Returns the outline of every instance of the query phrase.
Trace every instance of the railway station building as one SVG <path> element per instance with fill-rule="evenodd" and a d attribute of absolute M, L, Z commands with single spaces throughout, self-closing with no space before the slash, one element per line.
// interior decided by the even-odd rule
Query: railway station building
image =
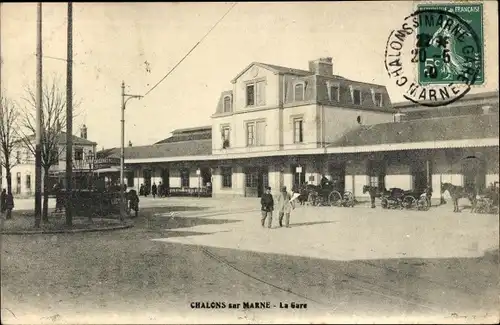
<path fill-rule="evenodd" d="M 270 186 L 275 194 L 282 185 L 290 190 L 294 184 L 308 183 L 318 185 L 323 175 L 334 181 L 339 192 L 350 191 L 357 198 L 367 197 L 369 193 L 363 193 L 363 185 L 410 190 L 420 190 L 431 184 L 434 199 L 440 199 L 440 184 L 447 181 L 455 185 L 474 184 L 480 189 L 499 181 L 499 130 L 498 91 L 468 95 L 454 103 L 445 106 L 432 108 L 410 103 L 392 103 L 385 86 L 346 79 L 333 73 L 333 63 L 331 57 L 309 61 L 309 69 L 296 69 L 256 62 L 250 64 L 231 80 L 231 87 L 221 92 L 209 126 L 175 130 L 171 137 L 152 145 L 125 147 L 125 163 L 129 169 L 126 181 L 128 186 L 138 189 L 142 183 L 147 187 L 161 182 L 172 195 L 192 195 L 201 191 L 215 197 L 260 197 L 265 186 Z M 111 157 L 119 157 L 120 152 L 118 148 L 101 153 Z"/>

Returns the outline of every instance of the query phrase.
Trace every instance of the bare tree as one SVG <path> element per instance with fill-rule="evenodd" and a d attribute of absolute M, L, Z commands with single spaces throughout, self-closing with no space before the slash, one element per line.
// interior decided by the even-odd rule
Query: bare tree
<path fill-rule="evenodd" d="M 19 135 L 17 131 L 19 116 L 19 111 L 15 103 L 7 98 L 2 96 L 0 99 L 0 157 L 4 158 L 0 160 L 0 165 L 5 168 L 7 184 L 7 190 L 10 194 L 12 191 L 12 185 L 11 170 L 18 162 L 12 156 L 13 151 L 16 146 L 19 145 Z"/>
<path fill-rule="evenodd" d="M 51 167 L 59 163 L 59 158 L 65 148 L 61 146 L 63 133 L 66 127 L 66 97 L 64 89 L 60 88 L 57 78 L 52 78 L 50 82 L 45 82 L 43 87 L 42 94 L 41 131 L 41 166 L 43 170 L 43 197 L 42 220 L 48 222 L 49 171 Z M 26 105 L 23 111 L 23 115 L 20 119 L 23 132 L 22 140 L 27 149 L 35 156 L 36 108 L 36 95 L 34 91 L 31 87 L 27 87 L 25 100 Z M 77 103 L 72 106 L 77 107 Z"/>

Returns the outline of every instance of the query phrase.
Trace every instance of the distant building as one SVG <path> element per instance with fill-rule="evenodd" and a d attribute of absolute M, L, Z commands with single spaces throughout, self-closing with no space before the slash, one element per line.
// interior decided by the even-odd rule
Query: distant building
<path fill-rule="evenodd" d="M 475 183 L 479 188 L 498 180 L 498 92 L 471 95 L 444 107 L 430 108 L 408 103 L 392 104 L 385 86 L 349 80 L 333 74 L 333 63 L 330 57 L 309 62 L 309 70 L 302 70 L 255 62 L 243 69 L 232 81 L 232 90 L 222 91 L 210 126 L 173 131 L 172 137 L 152 145 L 125 148 L 125 164 L 134 171 L 127 175 L 127 185 L 136 187 L 161 182 L 174 191 L 189 192 L 210 183 L 214 196 L 223 197 L 239 196 L 258 197 L 269 184 L 275 193 L 283 184 L 290 190 L 295 184 L 319 184 L 323 174 L 334 181 L 339 191 L 350 191 L 357 197 L 368 196 L 362 190 L 364 184 L 388 188 L 421 189 L 430 184 L 434 189 L 434 198 L 440 197 L 440 182 L 451 182 L 456 185 Z M 119 149 L 107 153 L 119 157 Z"/>
<path fill-rule="evenodd" d="M 13 150 L 13 156 L 11 159 L 13 166 L 11 170 L 12 180 L 12 191 L 15 196 L 27 196 L 34 195 L 35 187 L 35 158 L 31 151 L 22 143 Z M 97 143 L 91 141 L 87 139 L 87 129 L 85 125 L 81 129 L 81 137 L 73 136 L 73 167 L 75 171 L 89 169 L 88 162 L 89 158 L 95 155 Z M 66 165 L 66 132 L 61 132 L 59 136 L 59 163 L 53 166 L 50 170 L 50 174 L 61 174 L 65 171 Z M 6 173 L 2 166 L 2 187 L 7 189 Z"/>

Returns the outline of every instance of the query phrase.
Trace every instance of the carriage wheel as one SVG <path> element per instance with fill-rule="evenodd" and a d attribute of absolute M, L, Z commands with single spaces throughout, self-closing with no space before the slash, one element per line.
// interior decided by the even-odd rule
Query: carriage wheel
<path fill-rule="evenodd" d="M 418 210 L 427 211 L 431 208 L 430 207 L 429 200 L 424 196 L 423 196 L 418 200 L 417 205 Z"/>
<path fill-rule="evenodd" d="M 342 197 L 340 193 L 336 191 L 332 191 L 328 196 L 328 202 L 330 206 L 341 206 L 342 202 Z"/>
<path fill-rule="evenodd" d="M 345 191 L 347 192 L 344 192 L 343 200 L 343 204 L 347 207 L 353 207 L 354 205 L 354 198 L 353 194 L 349 191 Z"/>
<path fill-rule="evenodd" d="M 402 201 L 402 207 L 407 209 L 411 209 L 415 207 L 417 202 L 413 196 L 405 196 Z"/>

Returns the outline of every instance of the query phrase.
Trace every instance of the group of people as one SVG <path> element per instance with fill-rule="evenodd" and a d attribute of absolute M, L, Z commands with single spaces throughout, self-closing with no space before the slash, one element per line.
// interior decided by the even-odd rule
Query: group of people
<path fill-rule="evenodd" d="M 295 199 L 298 195 L 298 193 L 292 196 L 287 190 L 286 186 L 283 186 L 277 198 L 276 207 L 275 206 L 274 199 L 271 193 L 271 187 L 267 187 L 265 192 L 261 198 L 261 211 L 262 215 L 261 222 L 262 227 L 265 227 L 266 219 L 268 220 L 268 228 L 272 228 L 272 223 L 273 213 L 276 208 L 278 215 L 279 227 L 283 227 L 283 218 L 284 220 L 284 226 L 288 228 L 290 227 L 290 219 L 291 211 L 295 209 Z"/>
<path fill-rule="evenodd" d="M 2 216 L 3 218 L 4 214 L 6 219 L 11 219 L 12 217 L 12 211 L 14 208 L 14 200 L 13 195 L 10 191 L 7 193 L 6 189 L 3 189 L 0 195 L 0 208 Z"/>
<path fill-rule="evenodd" d="M 139 196 L 142 196 L 146 197 L 151 194 L 154 199 L 156 196 L 161 197 L 165 197 L 167 194 L 167 190 L 160 181 L 158 185 L 157 186 L 155 182 L 153 182 L 150 189 L 143 184 L 140 185 L 139 194 Z"/>

